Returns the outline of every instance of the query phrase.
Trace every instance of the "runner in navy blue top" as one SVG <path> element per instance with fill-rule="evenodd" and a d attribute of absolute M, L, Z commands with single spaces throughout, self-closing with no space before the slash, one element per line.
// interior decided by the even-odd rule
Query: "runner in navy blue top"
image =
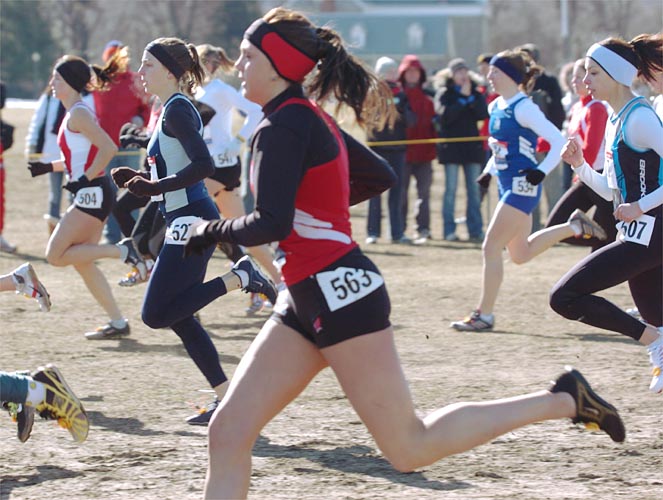
<path fill-rule="evenodd" d="M 391 90 L 347 53 L 338 35 L 331 29 L 316 27 L 297 12 L 276 8 L 254 23 L 245 33 L 237 66 L 246 97 L 262 106 L 265 116 L 252 141 L 252 183 L 256 198 L 256 209 L 247 216 L 200 225 L 186 247 L 191 254 L 203 251 L 219 239 L 249 246 L 277 240 L 287 256 L 282 275 L 289 288 L 280 294 L 273 313 L 239 364 L 228 392 L 211 420 L 209 432 L 209 464 L 205 493 L 207 498 L 245 498 L 249 487 L 252 447 L 262 428 L 306 387 L 323 368 L 331 366 L 348 398 L 386 456 L 399 471 L 410 471 L 450 454 L 461 452 L 525 424 L 545 419 L 569 417 L 584 419 L 590 405 L 602 427 L 616 440 L 623 440 L 624 430 L 615 409 L 593 396 L 579 401 L 577 394 L 588 390 L 588 385 L 576 371 L 562 375 L 552 390 L 483 404 L 459 404 L 437 411 L 422 420 L 417 416 L 394 344 L 394 333 L 389 321 L 390 301 L 380 272 L 351 238 L 349 207 L 390 187 L 397 179 L 384 160 L 340 131 L 333 119 L 307 96 L 323 101 L 332 94 L 353 109 L 360 125 L 367 118 L 393 115 Z M 305 93 L 300 83 L 317 66 L 317 71 Z"/>
<path fill-rule="evenodd" d="M 593 253 L 574 266 L 553 288 L 550 301 L 552 308 L 564 317 L 623 334 L 647 346 L 653 370 L 650 390 L 658 394 L 663 391 L 663 124 L 646 99 L 634 95 L 629 86 L 637 75 L 651 82 L 663 68 L 663 35 L 639 35 L 629 42 L 616 38 L 610 38 L 594 45 L 587 51 L 585 83 L 594 98 L 607 101 L 614 110 L 607 123 L 604 168 L 602 172 L 595 172 L 583 157 L 582 147 L 577 138 L 568 141 L 563 152 L 563 159 L 571 165 L 584 183 L 613 204 L 618 231 L 617 240 Z M 627 281 L 632 297 L 643 319 L 639 320 L 596 293 Z"/>
<path fill-rule="evenodd" d="M 150 175 L 123 166 L 112 170 L 113 181 L 139 196 L 150 196 L 158 202 L 167 224 L 165 242 L 154 265 L 143 303 L 142 317 L 145 324 L 155 329 L 169 327 L 181 338 L 188 352 L 220 399 L 225 394 L 227 378 L 221 367 L 217 351 L 208 334 L 193 315 L 207 304 L 230 291 L 241 288 L 247 291 L 266 293 L 273 300 L 277 299 L 274 284 L 256 268 L 248 257 L 236 262 L 232 271 L 219 278 L 204 282 L 208 262 L 215 248 L 211 247 L 200 255 L 183 260 L 183 249 L 194 227 L 200 220 L 218 217 L 218 210 L 208 194 L 203 180 L 214 172 L 214 165 L 202 137 L 203 123 L 197 110 L 183 91 L 190 95 L 193 87 L 201 84 L 204 73 L 194 46 L 175 38 L 161 38 L 149 43 L 144 52 L 139 73 L 146 91 L 155 95 L 164 103 L 160 118 L 147 147 L 147 156 L 150 167 Z M 209 411 L 191 418 L 188 423 L 206 425 L 213 411 Z"/>

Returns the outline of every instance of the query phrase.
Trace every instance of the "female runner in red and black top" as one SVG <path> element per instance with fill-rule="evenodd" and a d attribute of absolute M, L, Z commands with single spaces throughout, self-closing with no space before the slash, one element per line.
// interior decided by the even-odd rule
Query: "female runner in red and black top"
<path fill-rule="evenodd" d="M 289 288 L 280 294 L 273 314 L 240 362 L 227 393 L 213 417 L 209 429 L 209 464 L 205 495 L 209 498 L 241 498 L 247 495 L 251 470 L 251 449 L 262 428 L 306 387 L 324 367 L 332 367 L 346 395 L 388 459 L 398 470 L 409 471 L 450 454 L 466 450 L 525 424 L 545 419 L 569 417 L 584 419 L 587 404 L 601 417 L 595 420 L 616 440 L 624 439 L 624 429 L 615 410 L 594 396 L 578 401 L 578 386 L 587 395 L 588 386 L 577 371 L 562 374 L 553 390 L 481 404 L 457 404 L 420 419 L 416 414 L 394 344 L 394 333 L 389 321 L 390 303 L 383 279 L 375 265 L 361 251 L 350 235 L 349 205 L 371 197 L 393 185 L 395 177 L 385 161 L 340 130 L 331 117 L 306 98 L 301 82 L 317 65 L 318 71 L 306 91 L 319 102 L 332 95 L 352 108 L 359 122 L 393 112 L 386 109 L 391 91 L 347 53 L 338 34 L 328 28 L 317 28 L 297 12 L 276 8 L 246 30 L 237 66 L 246 97 L 262 106 L 265 116 L 252 141 L 252 183 L 256 198 L 256 209 L 247 216 L 204 224 L 186 246 L 189 253 L 201 252 L 215 241 L 228 241 L 250 246 L 278 240 L 287 257 L 282 273 Z"/>

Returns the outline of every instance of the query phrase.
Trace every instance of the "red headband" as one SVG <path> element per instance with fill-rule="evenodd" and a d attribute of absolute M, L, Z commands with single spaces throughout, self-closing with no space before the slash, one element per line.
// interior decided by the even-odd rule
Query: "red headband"
<path fill-rule="evenodd" d="M 265 54 L 278 74 L 283 78 L 290 81 L 299 83 L 303 81 L 306 76 L 315 66 L 316 60 L 312 58 L 283 37 L 273 26 L 262 19 L 258 19 L 245 31 L 244 37 Z"/>

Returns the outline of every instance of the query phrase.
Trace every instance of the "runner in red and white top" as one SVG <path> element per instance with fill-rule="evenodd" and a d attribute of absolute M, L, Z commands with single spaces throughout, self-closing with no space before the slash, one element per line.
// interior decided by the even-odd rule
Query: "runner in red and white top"
<path fill-rule="evenodd" d="M 128 264 L 138 264 L 140 260 L 130 239 L 124 240 L 116 245 L 98 245 L 104 223 L 115 201 L 110 179 L 104 176 L 104 169 L 117 150 L 113 141 L 99 125 L 94 112 L 82 102 L 81 93 L 84 89 L 103 89 L 112 79 L 118 68 L 115 59 L 111 58 L 105 67 L 91 66 L 84 60 L 75 56 L 65 56 L 56 62 L 50 82 L 54 97 L 60 100 L 67 111 L 58 132 L 58 143 L 62 151 L 62 159 L 51 162 L 30 161 L 28 167 L 33 177 L 54 171 L 66 171 L 68 183 L 63 187 L 74 195 L 74 201 L 57 225 L 48 242 L 46 256 L 49 263 L 55 266 L 73 266 L 83 279 L 90 292 L 110 318 L 107 324 L 85 334 L 87 339 L 106 339 L 129 335 L 129 324 L 118 307 L 105 277 L 94 262 L 103 258 L 120 258 Z M 96 77 L 91 85 L 93 73 Z"/>
<path fill-rule="evenodd" d="M 574 64 L 571 82 L 572 91 L 579 96 L 579 101 L 572 106 L 570 113 L 568 132 L 568 137 L 577 137 L 581 143 L 583 155 L 588 164 L 598 172 L 602 172 L 605 152 L 605 141 L 604 136 L 610 108 L 606 102 L 595 99 L 582 81 L 586 73 L 585 66 L 585 58 L 580 58 Z M 571 245 L 588 246 L 594 251 L 614 241 L 617 233 L 613 211 L 612 203 L 604 199 L 580 180 L 576 176 L 571 186 L 558 201 L 551 211 L 545 227 L 551 227 L 566 221 L 577 208 L 586 213 L 591 207 L 596 207 L 592 218 L 606 233 L 606 239 L 600 239 L 595 237 L 585 238 L 569 238 L 562 241 Z"/>

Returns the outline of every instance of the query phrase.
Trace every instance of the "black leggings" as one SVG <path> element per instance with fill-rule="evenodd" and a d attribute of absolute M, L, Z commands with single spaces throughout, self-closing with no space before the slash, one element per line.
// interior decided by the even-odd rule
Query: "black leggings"
<path fill-rule="evenodd" d="M 132 234 L 136 221 L 131 213 L 135 210 L 144 207 L 150 202 L 150 197 L 140 197 L 135 195 L 128 190 L 126 190 L 117 198 L 117 202 L 113 208 L 113 214 L 118 222 L 122 233 L 126 237 L 128 237 Z"/>
<path fill-rule="evenodd" d="M 624 282 L 628 282 L 632 297 L 644 321 L 656 327 L 663 327 L 663 217 L 659 214 L 656 219 L 649 247 L 629 242 L 615 241 L 591 254 L 577 264 L 554 286 L 550 296 L 550 306 L 559 314 L 569 319 L 576 320 L 603 329 L 618 332 L 637 340 L 641 338 L 645 328 L 644 324 L 604 298 L 594 295 L 595 292 L 611 288 Z"/>
<path fill-rule="evenodd" d="M 574 183 L 563 195 L 554 206 L 545 225 L 546 228 L 566 222 L 576 208 L 586 212 L 593 206 L 597 206 L 593 217 L 594 221 L 606 231 L 607 239 L 602 241 L 594 237 L 587 239 L 571 237 L 562 241 L 571 245 L 590 246 L 593 252 L 614 241 L 617 233 L 616 226 L 616 220 L 614 219 L 612 202 L 606 200 L 579 180 Z"/>

